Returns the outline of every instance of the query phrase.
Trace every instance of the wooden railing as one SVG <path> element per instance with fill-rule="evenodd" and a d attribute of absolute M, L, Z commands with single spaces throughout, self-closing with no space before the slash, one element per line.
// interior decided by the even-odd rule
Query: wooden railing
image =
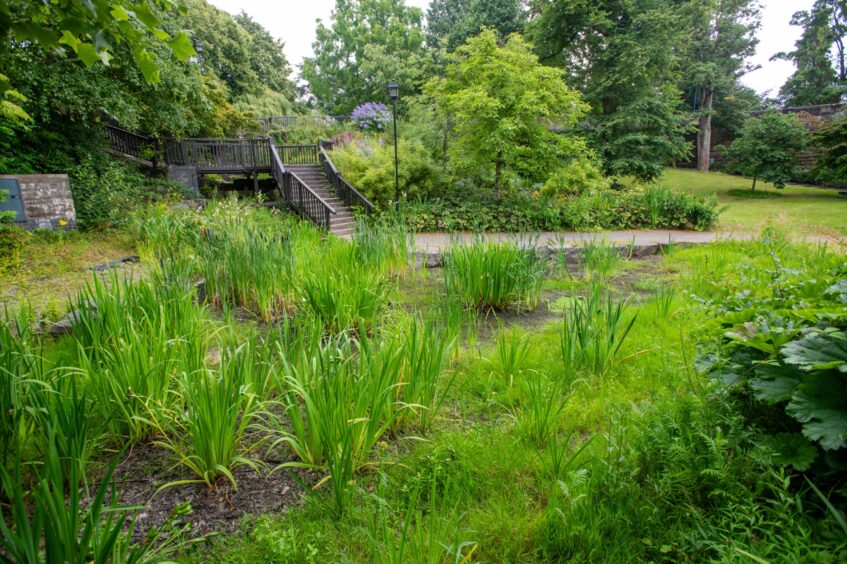
<path fill-rule="evenodd" d="M 339 123 L 343 123 L 349 120 L 351 116 L 324 116 L 302 115 L 287 115 L 283 116 L 270 116 L 255 118 L 264 131 L 269 131 L 273 129 L 290 129 L 296 127 L 306 127 L 310 126 L 321 127 L 327 127 Z"/>
<path fill-rule="evenodd" d="M 148 160 L 155 163 L 157 154 L 157 143 L 155 138 L 133 132 L 111 124 L 106 124 L 104 129 L 109 143 L 109 148 L 114 151 L 142 160 Z"/>
<path fill-rule="evenodd" d="M 282 162 L 286 164 L 319 164 L 318 145 L 284 145 L 279 147 L 281 155 Z"/>
<path fill-rule="evenodd" d="M 274 144 L 272 138 L 267 141 L 271 157 L 271 170 L 279 188 L 284 201 L 293 209 L 326 230 L 330 230 L 330 216 L 336 214 L 335 209 L 313 191 L 301 178 L 291 171 L 286 170 Z"/>
<path fill-rule="evenodd" d="M 363 209 L 368 213 L 374 212 L 375 208 L 372 203 L 368 200 L 340 175 L 325 149 L 331 149 L 333 146 L 332 142 L 318 140 L 318 150 L 321 166 L 326 177 L 340 199 L 349 207 L 359 207 Z"/>
<path fill-rule="evenodd" d="M 263 138 L 245 139 L 213 139 L 193 138 L 182 141 L 168 140 L 165 144 L 167 163 L 177 165 L 191 165 L 199 168 L 227 170 L 248 170 L 267 169 L 271 168 L 271 156 L 268 140 Z"/>

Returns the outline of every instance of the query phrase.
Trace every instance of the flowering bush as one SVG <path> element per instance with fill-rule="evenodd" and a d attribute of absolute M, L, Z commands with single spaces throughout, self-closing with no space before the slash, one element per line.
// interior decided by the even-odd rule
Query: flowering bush
<path fill-rule="evenodd" d="M 364 130 L 375 130 L 382 131 L 384 124 L 390 121 L 391 117 L 391 113 L 384 104 L 375 102 L 367 102 L 356 107 L 351 114 L 352 119 Z"/>

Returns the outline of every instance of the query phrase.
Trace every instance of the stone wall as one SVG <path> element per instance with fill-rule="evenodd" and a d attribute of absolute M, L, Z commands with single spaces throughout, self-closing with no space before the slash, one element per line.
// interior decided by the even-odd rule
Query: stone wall
<path fill-rule="evenodd" d="M 0 178 L 17 180 L 19 185 L 26 219 L 21 225 L 30 229 L 39 228 L 49 228 L 59 226 L 75 226 L 75 210 L 69 180 L 67 174 L 34 174 L 32 175 L 0 175 Z"/>

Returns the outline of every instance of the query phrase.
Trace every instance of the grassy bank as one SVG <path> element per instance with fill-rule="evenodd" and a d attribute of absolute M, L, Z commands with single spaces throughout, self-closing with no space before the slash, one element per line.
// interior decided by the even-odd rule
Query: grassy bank
<path fill-rule="evenodd" d="M 757 182 L 756 193 L 751 195 L 751 179 L 714 172 L 706 173 L 684 169 L 666 169 L 661 182 L 673 188 L 701 196 L 715 195 L 725 209 L 719 218 L 718 229 L 729 231 L 760 231 L 770 223 L 786 228 L 796 234 L 808 235 L 841 236 L 847 234 L 847 197 L 839 195 L 837 190 L 791 185 L 782 190 L 777 190 L 769 183 Z"/>

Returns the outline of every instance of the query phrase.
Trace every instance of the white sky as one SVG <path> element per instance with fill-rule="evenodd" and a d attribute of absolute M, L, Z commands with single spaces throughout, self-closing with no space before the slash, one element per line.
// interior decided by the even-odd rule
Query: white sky
<path fill-rule="evenodd" d="M 336 0 L 209 0 L 212 4 L 233 14 L 244 11 L 266 28 L 274 36 L 284 41 L 286 58 L 296 67 L 304 58 L 312 55 L 312 43 L 315 37 L 316 18 L 328 22 Z M 810 9 L 814 0 L 762 0 L 762 26 L 758 34 L 759 42 L 757 53 L 750 61 L 763 67 L 743 77 L 743 82 L 760 93 L 775 96 L 786 79 L 793 71 L 793 65 L 786 61 L 769 61 L 770 57 L 777 52 L 791 50 L 800 34 L 800 28 L 789 25 L 791 15 L 797 11 Z M 430 0 L 406 0 L 406 4 L 423 8 L 428 6 Z"/>

